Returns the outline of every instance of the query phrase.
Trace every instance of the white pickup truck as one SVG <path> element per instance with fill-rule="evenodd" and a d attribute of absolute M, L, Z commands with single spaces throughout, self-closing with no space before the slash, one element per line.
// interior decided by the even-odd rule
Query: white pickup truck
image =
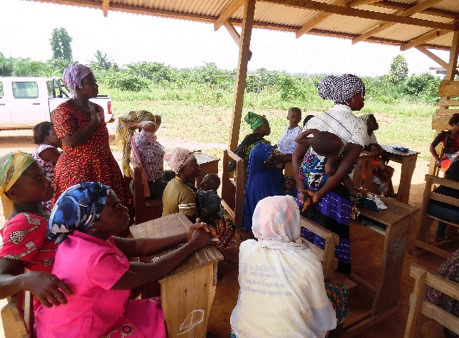
<path fill-rule="evenodd" d="M 56 78 L 26 77 L 0 77 L 0 130 L 23 129 L 31 129 L 35 125 L 41 122 L 51 120 L 51 114 L 58 105 L 70 98 L 67 89 L 62 85 L 60 80 Z M 103 108 L 106 122 L 112 122 L 114 119 L 111 109 L 111 97 L 107 95 L 99 95 L 95 98 L 90 100 Z"/>

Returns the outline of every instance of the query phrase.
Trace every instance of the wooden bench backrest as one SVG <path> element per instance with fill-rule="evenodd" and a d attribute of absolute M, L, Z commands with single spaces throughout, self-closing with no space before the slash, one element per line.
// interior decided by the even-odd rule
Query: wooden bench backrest
<path fill-rule="evenodd" d="M 243 224 L 243 219 L 244 194 L 245 186 L 245 177 L 244 160 L 230 150 L 224 150 L 223 162 L 222 185 L 222 205 L 233 220 L 234 224 L 238 226 Z M 232 159 L 236 162 L 236 168 L 234 178 L 234 183 L 232 182 L 229 171 L 229 164 Z"/>
<path fill-rule="evenodd" d="M 459 199 L 433 192 L 434 184 L 440 185 L 448 187 L 459 190 L 459 182 L 438 177 L 431 175 L 426 175 L 425 178 L 426 182 L 424 194 L 422 204 L 421 210 L 419 214 L 419 222 L 423 221 L 426 214 L 428 205 L 430 200 L 434 200 L 448 204 L 459 208 Z"/>
<path fill-rule="evenodd" d="M 323 266 L 324 276 L 325 280 L 328 281 L 332 279 L 334 273 L 338 266 L 338 262 L 335 256 L 335 249 L 339 242 L 339 237 L 334 233 L 328 230 L 316 223 L 304 217 L 301 217 L 301 226 L 305 228 L 311 232 L 321 237 L 325 240 L 325 244 L 324 249 L 319 248 L 319 247 L 303 239 L 303 242 L 307 244 L 313 252 L 321 261 Z"/>
<path fill-rule="evenodd" d="M 450 119 L 455 113 L 459 113 L 459 81 L 449 81 L 445 80 L 440 83 L 438 94 L 441 98 L 439 104 L 440 108 L 436 112 L 433 118 L 432 123 L 432 129 L 439 131 L 450 129 L 450 127 L 448 123 Z"/>
<path fill-rule="evenodd" d="M 19 337 L 28 338 L 34 338 L 34 333 L 33 329 L 34 323 L 33 298 L 29 291 L 19 293 L 13 297 L 10 297 L 7 304 L 1 309 L 1 316 L 4 332 L 4 338 L 15 338 Z"/>
<path fill-rule="evenodd" d="M 410 275 L 415 279 L 415 283 L 412 296 L 405 334 L 405 338 L 414 338 L 419 336 L 419 318 L 421 314 L 436 321 L 441 325 L 458 334 L 459 334 L 459 318 L 447 312 L 440 307 L 429 302 L 425 298 L 427 287 L 431 287 L 458 301 L 459 301 L 459 283 L 454 282 L 447 279 L 434 272 L 428 270 L 416 264 L 411 264 Z"/>

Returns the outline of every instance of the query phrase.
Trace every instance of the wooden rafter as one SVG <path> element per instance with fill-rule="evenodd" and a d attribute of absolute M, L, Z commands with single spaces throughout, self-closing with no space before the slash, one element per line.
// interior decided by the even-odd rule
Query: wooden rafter
<path fill-rule="evenodd" d="M 456 31 L 457 26 L 453 24 L 444 23 L 402 16 L 352 8 L 341 6 L 327 4 L 311 0 L 261 0 L 270 3 L 275 3 L 298 8 L 313 10 L 341 15 L 345 16 L 356 17 L 386 22 L 390 22 L 425 27 L 444 29 L 452 31 Z"/>
<path fill-rule="evenodd" d="M 240 35 L 234 27 L 230 22 L 226 21 L 224 24 L 225 28 L 226 28 L 230 35 L 238 46 L 239 46 L 240 42 Z M 249 49 L 249 55 L 248 59 L 250 62 L 250 60 L 252 56 L 252 53 Z"/>
<path fill-rule="evenodd" d="M 400 48 L 401 51 L 404 51 L 413 47 L 418 46 L 425 43 L 426 42 L 435 39 L 444 35 L 450 33 L 450 31 L 444 30 L 435 29 L 421 35 L 401 45 Z"/>
<path fill-rule="evenodd" d="M 301 28 L 296 32 L 296 37 L 298 38 L 304 34 L 308 33 L 312 29 L 322 22 L 333 14 L 329 13 L 317 13 L 303 24 Z M 346 5 L 349 7 L 353 7 L 365 4 L 370 4 L 381 0 L 336 0 L 331 4 L 336 5 Z"/>
<path fill-rule="evenodd" d="M 214 30 L 216 31 L 221 27 L 222 27 L 227 20 L 231 18 L 231 17 L 242 5 L 246 0 L 230 0 L 224 8 L 220 14 L 214 25 Z"/>
<path fill-rule="evenodd" d="M 418 13 L 439 3 L 444 0 L 425 0 L 421 2 L 407 10 L 397 10 L 392 14 L 399 16 L 408 17 L 414 14 Z M 391 27 L 396 24 L 393 22 L 385 22 L 387 23 L 380 22 L 374 27 L 369 30 L 352 41 L 353 44 L 366 40 L 369 37 L 376 34 L 381 32 Z"/>
<path fill-rule="evenodd" d="M 104 17 L 107 17 L 108 13 L 109 6 L 110 0 L 103 0 L 102 3 L 102 8 Z"/>
<path fill-rule="evenodd" d="M 415 6 L 413 5 L 396 2 L 393 2 L 385 0 L 380 1 L 372 4 L 372 6 L 389 9 L 398 10 L 406 10 L 411 8 Z M 424 10 L 420 13 L 428 15 L 436 16 L 453 19 L 457 19 L 459 16 L 457 13 L 452 12 L 444 10 L 433 8 L 429 8 Z"/>
<path fill-rule="evenodd" d="M 454 34 L 451 48 L 450 53 L 450 57 L 446 75 L 445 80 L 453 81 L 456 73 L 458 57 L 459 49 L 459 31 L 455 31 Z"/>
<path fill-rule="evenodd" d="M 415 48 L 427 56 L 438 64 L 446 70 L 448 67 L 448 63 L 443 60 L 439 57 L 427 49 L 422 46 L 418 46 Z"/>

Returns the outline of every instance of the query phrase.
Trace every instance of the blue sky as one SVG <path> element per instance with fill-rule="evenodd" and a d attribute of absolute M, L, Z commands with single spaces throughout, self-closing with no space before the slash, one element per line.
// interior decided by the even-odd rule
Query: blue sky
<path fill-rule="evenodd" d="M 2 0 L 0 4 L 0 30 L 2 34 L 0 42 L 0 51 L 6 56 L 21 57 L 44 61 L 52 56 L 49 41 L 52 30 L 56 27 L 65 27 L 73 39 L 72 46 L 74 59 L 86 64 L 97 49 L 107 53 L 120 65 L 140 61 L 157 61 L 176 67 L 190 67 L 202 65 L 206 62 L 215 62 L 219 68 L 236 69 L 238 52 L 237 47 L 224 27 L 215 32 L 211 24 L 114 12 L 109 12 L 108 17 L 104 18 L 101 10 L 17 0 Z M 254 55 L 249 63 L 250 71 L 260 68 L 285 71 L 292 73 L 351 73 L 368 76 L 388 74 L 391 61 L 399 53 L 406 57 L 411 73 L 427 72 L 429 67 L 438 65 L 415 49 L 401 53 L 398 47 L 393 47 L 367 43 L 360 43 L 353 46 L 349 40 L 304 35 L 298 39 L 291 33 L 255 29 L 252 35 L 251 49 Z M 446 52 L 434 52 L 447 61 L 449 56 Z"/>

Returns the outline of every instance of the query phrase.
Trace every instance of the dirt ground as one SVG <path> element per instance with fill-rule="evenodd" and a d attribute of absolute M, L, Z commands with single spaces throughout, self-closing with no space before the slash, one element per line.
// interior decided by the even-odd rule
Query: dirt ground
<path fill-rule="evenodd" d="M 427 254 L 417 257 L 407 254 L 404 264 L 401 287 L 400 310 L 385 321 L 371 328 L 357 337 L 364 338 L 403 337 L 407 317 L 409 297 L 414 284 L 413 279 L 409 277 L 409 267 L 411 263 L 416 263 L 432 269 L 437 269 L 442 260 L 434 255 Z M 352 256 L 353 271 L 377 285 L 382 267 L 383 237 L 360 225 L 352 225 L 351 230 Z M 219 337 L 229 337 L 230 328 L 229 323 L 230 314 L 237 301 L 238 286 L 237 277 L 237 252 L 223 264 L 223 280 L 219 281 L 216 295 L 209 321 L 209 331 Z M 0 136 L 0 157 L 13 150 L 19 150 L 30 152 L 34 149 L 31 131 L 1 131 Z M 424 186 L 424 177 L 428 169 L 428 161 L 418 160 L 412 181 L 410 197 L 410 202 L 413 206 L 420 207 Z M 360 310 L 371 305 L 371 300 L 365 288 L 357 287 L 350 291 L 350 303 L 351 315 L 354 308 Z M 190 149 L 224 149 L 226 144 L 212 144 L 186 143 Z M 160 138 L 161 142 L 167 147 L 172 147 L 183 143 L 183 140 Z M 400 179 L 400 165 L 393 163 L 396 170 L 393 181 L 396 190 Z M 425 337 L 436 337 L 441 331 L 434 325 Z M 4 223 L 3 215 L 0 207 L 0 226 Z M 120 161 L 120 153 L 115 152 L 115 158 Z M 0 338 L 4 331 L 0 330 Z M 113 135 L 113 125 L 110 129 Z"/>

